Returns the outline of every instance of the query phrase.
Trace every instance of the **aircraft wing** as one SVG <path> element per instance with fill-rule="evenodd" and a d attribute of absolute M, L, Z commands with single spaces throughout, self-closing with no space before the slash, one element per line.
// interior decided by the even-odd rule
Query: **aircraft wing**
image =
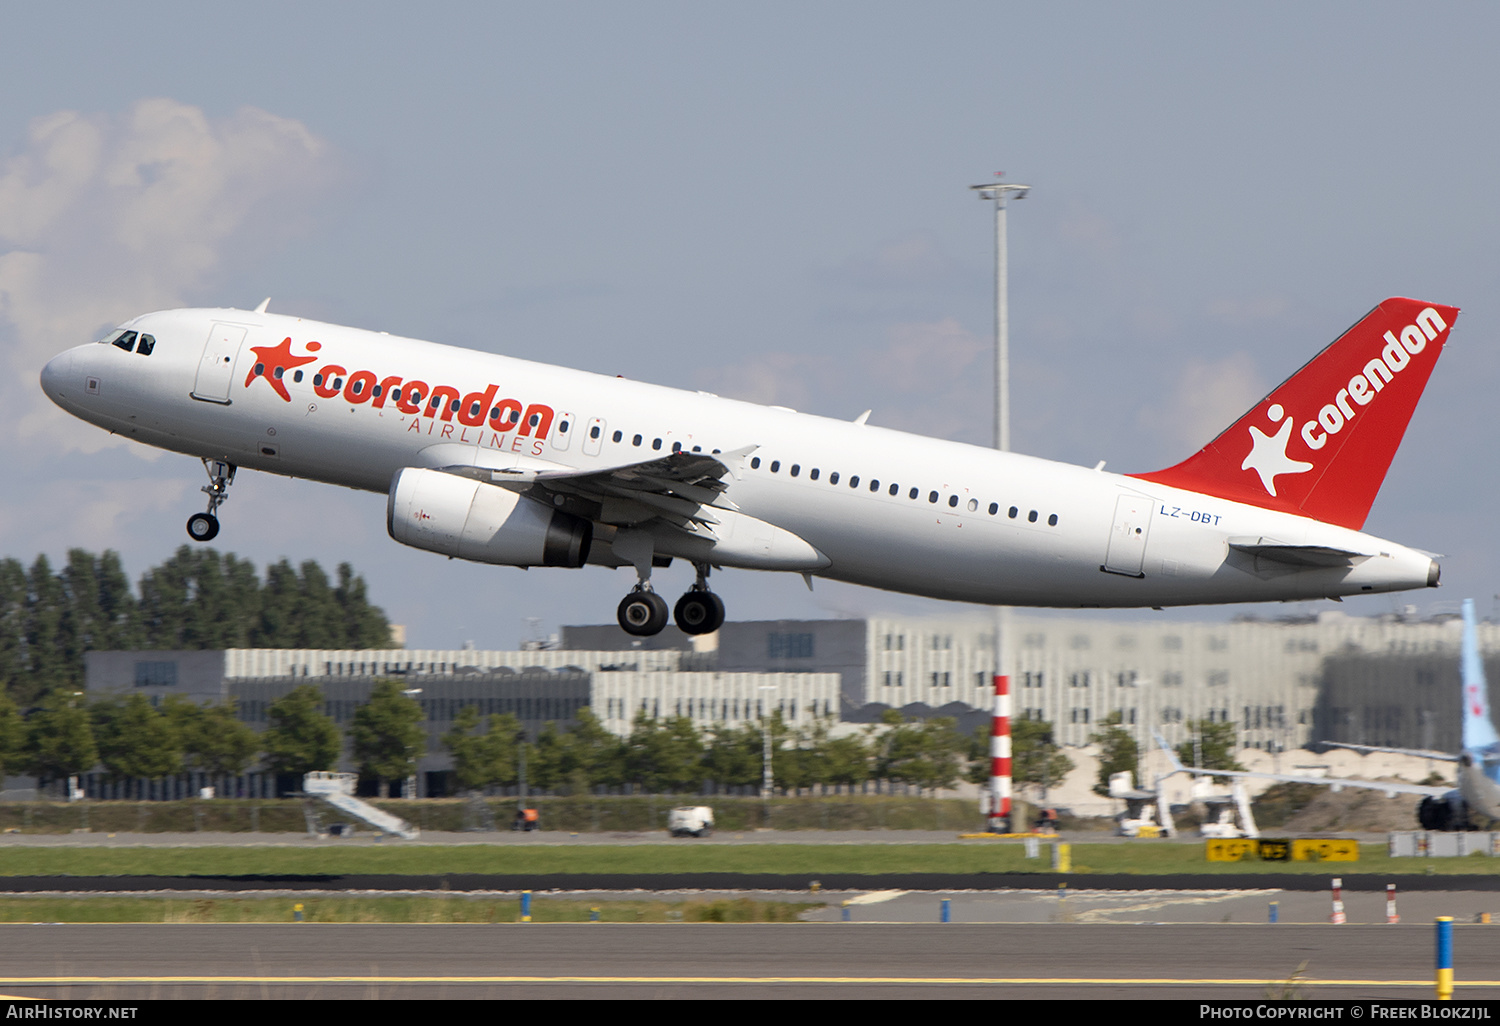
<path fill-rule="evenodd" d="M 1414 794 L 1432 797 L 1445 796 L 1454 789 L 1450 786 L 1435 786 L 1345 778 L 1320 777 L 1247 771 L 1234 771 L 1185 766 L 1160 735 L 1153 732 L 1159 745 L 1167 754 L 1175 770 L 1199 776 L 1236 777 L 1328 786 L 1336 792 L 1347 787 L 1383 791 L 1388 798 L 1398 794 Z M 1393 749 L 1371 749 L 1383 751 L 1405 751 Z M 1404 752 L 1404 754 L 1417 754 L 1421 753 Z"/>
<path fill-rule="evenodd" d="M 1420 750 L 1391 747 L 1360 745 L 1358 744 L 1323 741 L 1323 746 L 1347 749 L 1367 753 L 1383 753 L 1404 755 L 1439 761 L 1460 762 L 1460 755 L 1428 750 Z"/>
<path fill-rule="evenodd" d="M 556 496 L 574 496 L 599 505 L 597 520 L 616 525 L 632 525 L 660 519 L 691 531 L 696 527 L 709 527 L 720 522 L 711 509 L 734 511 L 738 509 L 724 494 L 742 459 L 757 447 L 753 446 L 715 455 L 691 452 L 677 452 L 646 461 L 583 471 L 558 468 L 491 468 L 458 466 L 441 469 L 523 492 L 541 491 Z"/>

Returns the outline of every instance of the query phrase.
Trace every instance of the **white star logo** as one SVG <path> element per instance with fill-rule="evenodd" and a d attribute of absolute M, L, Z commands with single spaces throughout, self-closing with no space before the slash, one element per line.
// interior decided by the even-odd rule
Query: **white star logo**
<path fill-rule="evenodd" d="M 1303 473 L 1313 469 L 1314 464 L 1289 458 L 1286 453 L 1293 425 L 1293 418 L 1287 416 L 1274 436 L 1268 436 L 1252 425 L 1248 428 L 1252 442 L 1252 448 L 1242 464 L 1242 470 L 1254 469 L 1260 476 L 1263 486 L 1271 496 L 1276 497 L 1275 478 L 1281 474 Z M 1272 422 L 1280 421 L 1285 411 L 1278 403 L 1268 409 L 1268 415 Z"/>

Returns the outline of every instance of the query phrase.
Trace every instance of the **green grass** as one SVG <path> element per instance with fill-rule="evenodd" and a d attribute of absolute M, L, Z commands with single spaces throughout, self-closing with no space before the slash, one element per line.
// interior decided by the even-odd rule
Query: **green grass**
<path fill-rule="evenodd" d="M 0 923 L 294 923 L 295 909 L 300 903 L 306 923 L 520 923 L 521 917 L 519 898 L 453 896 L 443 897 L 179 898 L 102 896 L 89 898 L 17 897 L 0 899 Z M 577 901 L 536 896 L 531 905 L 532 923 L 588 922 L 595 907 L 602 923 L 633 922 L 796 922 L 802 912 L 823 907 L 823 903 L 759 901 L 746 898 L 705 901 Z"/>
<path fill-rule="evenodd" d="M 625 846 L 556 844 L 427 846 L 395 842 L 385 846 L 341 846 L 335 841 L 319 847 L 196 847 L 162 848 L 0 847 L 0 876 L 376 874 L 551 874 L 770 873 L 818 878 L 828 874 L 971 873 L 1051 872 L 1050 854 L 1044 845 L 1042 859 L 1025 859 L 1022 843 L 1001 841 L 941 844 L 715 845 L 691 842 Z M 1359 862 L 1207 863 L 1204 845 L 1148 841 L 1111 844 L 1073 844 L 1073 876 L 1094 873 L 1169 874 L 1192 873 L 1423 873 L 1441 875 L 1500 872 L 1500 860 L 1481 856 L 1458 859 L 1390 859 L 1383 844 L 1362 844 Z"/>

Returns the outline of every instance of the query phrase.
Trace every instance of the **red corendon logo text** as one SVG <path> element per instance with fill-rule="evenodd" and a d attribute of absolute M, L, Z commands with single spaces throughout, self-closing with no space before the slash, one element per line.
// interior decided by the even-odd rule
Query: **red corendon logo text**
<path fill-rule="evenodd" d="M 498 435 L 515 430 L 517 438 L 530 437 L 538 443 L 549 435 L 555 415 L 553 408 L 537 403 L 526 405 L 514 398 L 495 399 L 500 388 L 492 383 L 482 390 L 461 394 L 459 389 L 444 384 L 432 385 L 420 380 L 406 380 L 396 375 L 381 377 L 369 370 L 357 370 L 351 374 L 341 365 L 330 363 L 319 368 L 313 376 L 313 392 L 325 399 L 340 397 L 354 406 L 369 402 L 373 408 L 385 408 L 388 402 L 402 413 L 477 428 L 488 426 L 496 435 L 493 447 L 500 447 Z M 284 379 L 286 372 L 316 361 L 317 357 L 293 355 L 289 336 L 277 346 L 250 347 L 257 357 L 244 384 L 247 388 L 260 377 L 286 402 L 293 401 Z M 306 343 L 308 354 L 321 350 L 320 342 Z M 420 421 L 414 420 L 408 430 L 420 430 Z M 444 428 L 443 437 L 451 436 L 451 428 Z"/>

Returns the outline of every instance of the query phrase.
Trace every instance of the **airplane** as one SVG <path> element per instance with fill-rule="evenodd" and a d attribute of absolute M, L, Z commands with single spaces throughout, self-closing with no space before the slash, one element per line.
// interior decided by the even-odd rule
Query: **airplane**
<path fill-rule="evenodd" d="M 672 611 L 687 634 L 709 634 L 724 622 L 724 605 L 707 583 L 713 568 L 785 571 L 941 599 L 1014 606 L 1119 607 L 1320 599 L 1437 586 L 1441 569 L 1433 555 L 1359 532 L 1459 310 L 1397 297 L 1384 301 L 1194 456 L 1166 470 L 1128 476 L 880 428 L 863 414 L 851 422 L 267 312 L 268 300 L 255 309 L 184 309 L 146 314 L 52 359 L 41 372 L 41 388 L 61 409 L 115 434 L 203 460 L 208 508 L 187 520 L 191 539 L 210 541 L 237 470 L 247 468 L 387 494 L 387 531 L 397 542 L 456 558 L 517 567 L 633 566 L 638 581 L 617 608 L 625 632 L 648 637 L 665 628 L 669 609 L 651 585 L 652 569 L 682 558 L 696 569 L 696 581 Z"/>
<path fill-rule="evenodd" d="M 1364 780 L 1275 774 L 1250 771 L 1226 771 L 1184 766 L 1159 734 L 1155 734 L 1159 747 L 1166 751 L 1175 771 L 1201 776 L 1265 779 L 1330 786 L 1335 792 L 1347 787 L 1382 791 L 1388 798 L 1400 794 L 1415 794 L 1424 796 L 1418 807 L 1418 822 L 1424 830 L 1446 831 L 1472 829 L 1473 812 L 1491 819 L 1500 819 L 1500 737 L 1491 719 L 1487 695 L 1487 684 L 1479 651 L 1473 600 L 1465 599 L 1462 604 L 1463 632 L 1461 647 L 1463 751 L 1457 754 L 1424 750 L 1325 742 L 1329 746 L 1361 751 L 1408 755 L 1433 760 L 1459 763 L 1456 788 Z"/>

